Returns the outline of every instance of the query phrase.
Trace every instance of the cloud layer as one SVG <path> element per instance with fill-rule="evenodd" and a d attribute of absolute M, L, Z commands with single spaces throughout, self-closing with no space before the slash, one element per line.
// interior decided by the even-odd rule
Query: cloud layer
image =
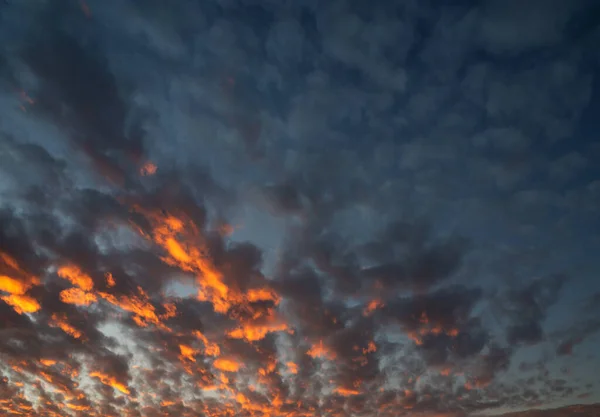
<path fill-rule="evenodd" d="M 360 2 L 180 1 L 74 1 L 4 2 L 0 9 L 0 132 L 0 413 L 25 416 L 347 416 L 456 416 L 598 401 L 596 342 L 600 324 L 598 270 L 600 186 L 597 112 L 600 108 L 598 28 L 588 17 L 598 10 L 593 1 L 510 3 L 489 0 L 475 7 L 466 2 Z"/>

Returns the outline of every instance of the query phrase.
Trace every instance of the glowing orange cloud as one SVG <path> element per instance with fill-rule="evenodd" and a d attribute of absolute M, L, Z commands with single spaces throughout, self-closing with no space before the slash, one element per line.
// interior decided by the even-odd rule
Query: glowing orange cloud
<path fill-rule="evenodd" d="M 248 301 L 252 302 L 263 301 L 273 301 L 276 305 L 280 302 L 280 298 L 276 292 L 269 288 L 261 288 L 259 289 L 251 289 L 246 293 L 246 297 Z"/>
<path fill-rule="evenodd" d="M 153 163 L 149 161 L 148 160 L 140 169 L 140 175 L 145 176 L 149 176 L 154 175 L 157 171 L 157 166 Z"/>
<path fill-rule="evenodd" d="M 451 328 L 453 329 L 448 329 L 446 332 L 447 335 L 451 337 L 457 337 L 459 333 L 459 330 L 455 328 Z"/>
<path fill-rule="evenodd" d="M 194 331 L 194 333 L 193 333 L 197 338 L 203 342 L 204 346 L 204 352 L 207 356 L 211 356 L 215 357 L 220 355 L 220 349 L 218 345 L 209 341 L 207 337 L 199 331 Z"/>
<path fill-rule="evenodd" d="M 259 369 L 259 375 L 264 376 L 265 376 L 272 373 L 276 370 L 277 364 L 277 362 L 275 358 L 270 358 L 267 362 L 265 366 Z"/>
<path fill-rule="evenodd" d="M 18 263 L 14 258 L 7 254 L 1 251 L 0 252 L 0 260 L 2 260 L 2 263 L 11 268 L 15 270 L 20 270 Z"/>
<path fill-rule="evenodd" d="M 363 351 L 364 354 L 375 352 L 377 351 L 377 347 L 374 341 L 370 341 L 368 344 L 367 348 L 364 348 Z"/>
<path fill-rule="evenodd" d="M 20 280 L 15 279 L 5 275 L 0 275 L 0 291 L 6 292 L 10 294 L 21 295 L 26 293 L 30 286 Z"/>
<path fill-rule="evenodd" d="M 440 323 L 432 323 L 428 316 L 426 312 L 423 312 L 419 318 L 420 325 L 418 329 L 412 330 L 407 331 L 407 335 L 409 339 L 413 340 L 415 344 L 419 345 L 423 345 L 423 336 L 430 335 L 439 335 L 443 333 L 453 338 L 458 336 L 460 332 L 458 328 L 446 328 Z"/>
<path fill-rule="evenodd" d="M 226 313 L 232 305 L 239 301 L 239 296 L 232 292 L 224 282 L 222 274 L 212 263 L 205 245 L 200 236 L 197 227 L 191 220 L 178 218 L 172 215 L 164 215 L 146 211 L 136 206 L 135 211 L 141 212 L 153 225 L 153 240 L 166 251 L 168 255 L 161 258 L 165 263 L 179 268 L 184 271 L 196 273 L 200 287 L 198 298 L 202 300 L 211 302 L 215 311 L 221 313 Z"/>
<path fill-rule="evenodd" d="M 290 373 L 295 374 L 299 373 L 298 372 L 298 367 L 296 363 L 292 362 L 287 362 L 286 364 L 288 369 Z"/>
<path fill-rule="evenodd" d="M 361 392 L 355 389 L 349 389 L 341 387 L 339 387 L 334 390 L 335 393 L 345 397 L 359 395 Z"/>
<path fill-rule="evenodd" d="M 77 287 L 85 291 L 91 291 L 93 288 L 93 281 L 91 277 L 83 272 L 80 268 L 75 265 L 67 265 L 60 268 L 57 273 L 62 278 L 67 280 Z"/>
<path fill-rule="evenodd" d="M 150 222 L 152 226 L 151 236 L 136 228 L 142 235 L 164 249 L 166 255 L 161 258 L 165 263 L 196 275 L 199 287 L 197 298 L 202 301 L 206 301 L 212 304 L 214 311 L 223 314 L 228 313 L 232 306 L 239 306 L 243 305 L 245 309 L 250 309 L 249 303 L 264 301 L 272 301 L 276 306 L 279 302 L 279 295 L 270 288 L 263 288 L 251 289 L 244 293 L 227 285 L 221 271 L 214 265 L 205 241 L 194 222 L 182 214 L 178 216 L 164 212 L 158 213 L 142 209 L 138 206 L 134 206 L 134 211 L 144 215 Z M 267 333 L 287 330 L 287 325 L 281 321 L 269 319 L 265 322 L 246 323 L 229 333 L 229 337 L 255 341 L 264 338 Z"/>
<path fill-rule="evenodd" d="M 228 333 L 228 337 L 236 339 L 244 339 L 251 342 L 261 340 L 269 333 L 288 330 L 288 325 L 280 320 L 279 320 L 273 316 L 268 316 L 266 320 L 256 323 L 246 323 Z"/>
<path fill-rule="evenodd" d="M 105 277 L 107 285 L 110 288 L 115 286 L 116 284 L 116 282 L 112 274 L 113 273 L 108 272 L 106 274 L 105 272 Z"/>
<path fill-rule="evenodd" d="M 181 355 L 180 356 L 181 359 L 185 359 L 191 362 L 196 362 L 196 360 L 193 356 L 198 352 L 191 347 L 186 345 L 180 344 L 179 346 Z"/>
<path fill-rule="evenodd" d="M 54 327 L 58 327 L 66 333 L 74 338 L 78 339 L 82 337 L 82 333 L 71 325 L 69 323 L 67 319 L 66 314 L 62 314 L 54 313 L 49 324 Z"/>
<path fill-rule="evenodd" d="M 452 372 L 452 368 L 448 367 L 446 367 L 440 370 L 440 374 L 443 376 L 449 376 Z"/>
<path fill-rule="evenodd" d="M 335 353 L 331 351 L 328 347 L 324 346 L 322 340 L 320 340 L 319 343 L 314 345 L 307 351 L 307 355 L 313 358 L 326 358 L 332 360 L 336 357 Z"/>
<path fill-rule="evenodd" d="M 163 304 L 163 306 L 165 310 L 165 313 L 160 316 L 160 320 L 165 320 L 176 316 L 177 314 L 177 309 L 175 304 L 169 303 Z"/>
<path fill-rule="evenodd" d="M 41 307 L 37 300 L 29 296 L 23 295 L 12 294 L 0 297 L 4 301 L 8 304 L 12 306 L 15 311 L 19 314 L 37 312 Z"/>
<path fill-rule="evenodd" d="M 383 302 L 381 300 L 377 299 L 372 299 L 363 310 L 363 315 L 366 317 L 370 315 L 376 310 L 384 306 Z"/>
<path fill-rule="evenodd" d="M 90 292 L 83 291 L 79 288 L 74 288 L 64 290 L 60 292 L 59 297 L 62 302 L 66 304 L 70 304 L 82 306 L 87 306 L 97 301 L 96 295 Z"/>
<path fill-rule="evenodd" d="M 74 411 L 86 411 L 90 410 L 91 407 L 86 405 L 80 405 L 68 403 L 67 402 L 66 407 Z"/>
<path fill-rule="evenodd" d="M 238 362 L 232 359 L 222 358 L 218 358 L 213 362 L 213 366 L 217 369 L 226 372 L 236 372 L 240 369 L 242 365 Z"/>
<path fill-rule="evenodd" d="M 89 374 L 90 377 L 99 379 L 102 384 L 112 387 L 124 394 L 129 395 L 130 391 L 126 385 L 119 382 L 115 377 L 96 371 Z"/>
<path fill-rule="evenodd" d="M 99 295 L 108 302 L 124 310 L 134 314 L 134 321 L 141 327 L 146 327 L 148 323 L 150 323 L 161 326 L 162 325 L 155 311 L 155 307 L 150 303 L 147 295 L 140 286 L 138 289 L 138 296 L 130 296 L 128 297 L 123 295 L 118 297 L 104 292 L 100 292 Z"/>
<path fill-rule="evenodd" d="M 0 291 L 17 296 L 24 296 L 29 289 L 34 286 L 41 284 L 38 278 L 25 272 L 14 258 L 5 253 L 0 250 Z M 12 302 L 17 303 L 19 299 L 15 298 Z M 25 301 L 25 298 L 20 301 Z"/>

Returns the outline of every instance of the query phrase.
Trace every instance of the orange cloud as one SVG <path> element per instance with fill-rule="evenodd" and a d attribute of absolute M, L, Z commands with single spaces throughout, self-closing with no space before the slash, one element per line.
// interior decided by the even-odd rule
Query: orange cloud
<path fill-rule="evenodd" d="M 332 360 L 336 357 L 335 353 L 331 351 L 328 347 L 324 346 L 322 340 L 320 340 L 319 343 L 315 344 L 307 351 L 307 355 L 311 356 L 313 358 L 326 358 Z"/>
<path fill-rule="evenodd" d="M 233 359 L 222 358 L 218 358 L 213 362 L 213 366 L 217 369 L 226 372 L 237 372 L 242 366 L 240 363 Z"/>
<path fill-rule="evenodd" d="M 179 346 L 181 355 L 180 356 L 181 359 L 183 359 L 187 360 L 191 362 L 196 362 L 196 360 L 194 357 L 197 353 L 198 352 L 191 347 L 186 345 L 180 344 Z"/>
<path fill-rule="evenodd" d="M 239 327 L 229 332 L 228 337 L 236 339 L 244 339 L 251 342 L 261 340 L 269 333 L 270 333 L 288 330 L 288 325 L 280 320 L 279 320 L 273 316 L 268 316 L 266 320 L 262 320 L 262 322 L 252 323 L 244 323 Z"/>
<path fill-rule="evenodd" d="M 91 291 L 93 288 L 93 281 L 91 277 L 83 272 L 80 268 L 75 265 L 67 265 L 60 268 L 57 273 L 62 278 L 67 280 L 77 287 L 85 291 Z"/>
<path fill-rule="evenodd" d="M 105 374 L 101 372 L 96 371 L 89 374 L 90 377 L 99 379 L 102 384 L 112 387 L 124 394 L 129 395 L 130 391 L 126 385 L 118 381 L 115 377 Z"/>
<path fill-rule="evenodd" d="M 149 161 L 148 160 L 140 169 L 140 175 L 145 176 L 150 176 L 154 175 L 157 171 L 157 166 L 153 163 Z"/>
<path fill-rule="evenodd" d="M 15 311 L 19 314 L 37 312 L 41 307 L 37 300 L 32 297 L 24 295 L 11 294 L 9 295 L 0 297 L 4 301 L 8 304 L 12 306 Z"/>
<path fill-rule="evenodd" d="M 363 310 L 363 316 L 367 317 L 367 316 L 371 315 L 374 311 L 384 306 L 384 304 L 381 300 L 377 299 L 372 299 Z"/>
<path fill-rule="evenodd" d="M 0 250 L 0 291 L 13 295 L 22 296 L 32 287 L 41 284 L 38 278 L 25 272 L 14 258 L 5 253 Z"/>
<path fill-rule="evenodd" d="M 50 325 L 54 327 L 58 327 L 59 328 L 74 338 L 78 339 L 82 337 L 82 333 L 71 325 L 69 323 L 67 319 L 66 314 L 62 314 L 54 313 L 51 318 Z"/>
<path fill-rule="evenodd" d="M 108 287 L 110 288 L 115 286 L 116 284 L 116 282 L 111 272 L 106 272 L 105 275 L 106 282 Z"/>
<path fill-rule="evenodd" d="M 89 411 L 91 407 L 88 405 L 80 405 L 68 403 L 67 402 L 66 407 L 74 411 Z"/>
<path fill-rule="evenodd" d="M 6 292 L 10 294 L 21 295 L 25 294 L 27 290 L 31 287 L 28 284 L 16 279 L 10 277 L 5 275 L 0 275 L 0 291 Z"/>
<path fill-rule="evenodd" d="M 220 349 L 218 345 L 209 341 L 206 336 L 199 331 L 194 331 L 193 333 L 197 338 L 203 342 L 204 346 L 204 352 L 207 356 L 211 356 L 215 357 L 220 355 Z"/>
<path fill-rule="evenodd" d="M 108 293 L 100 292 L 99 295 L 108 302 L 124 310 L 134 314 L 134 319 L 136 323 L 142 327 L 146 327 L 148 322 L 157 325 L 162 325 L 155 311 L 155 307 L 150 303 L 147 295 L 140 286 L 138 289 L 138 296 L 127 296 L 123 295 L 118 297 Z"/>
<path fill-rule="evenodd" d="M 286 365 L 290 373 L 295 374 L 299 373 L 298 372 L 298 367 L 296 363 L 292 362 L 287 362 Z"/>
<path fill-rule="evenodd" d="M 335 393 L 345 397 L 359 395 L 361 392 L 355 389 L 349 389 L 341 387 L 339 387 L 334 390 Z"/>
<path fill-rule="evenodd" d="M 269 288 L 262 288 L 258 289 L 251 289 L 246 293 L 246 297 L 248 301 L 252 302 L 263 301 L 273 301 L 276 305 L 280 302 L 280 298 L 277 293 L 273 290 Z"/>
<path fill-rule="evenodd" d="M 61 291 L 59 295 L 60 300 L 64 303 L 82 306 L 87 306 L 97 301 L 96 295 L 90 292 L 83 291 L 79 288 L 74 287 Z"/>
<path fill-rule="evenodd" d="M 363 354 L 365 354 L 375 352 L 377 351 L 377 347 L 374 341 L 370 341 L 368 344 L 367 348 L 364 348 L 363 350 Z"/>
<path fill-rule="evenodd" d="M 423 312 L 419 318 L 419 322 L 420 324 L 418 329 L 411 330 L 407 331 L 407 335 L 415 344 L 419 345 L 423 345 L 423 337 L 429 335 L 439 335 L 443 333 L 453 338 L 458 336 L 460 332 L 458 328 L 446 328 L 440 323 L 435 323 L 430 320 L 426 312 Z"/>
<path fill-rule="evenodd" d="M 239 294 L 235 294 L 223 281 L 223 277 L 220 271 L 213 265 L 208 253 L 206 246 L 198 232 L 196 225 L 190 219 L 179 218 L 169 214 L 165 216 L 161 214 L 150 212 L 134 206 L 134 210 L 144 215 L 150 221 L 153 226 L 152 240 L 165 250 L 167 254 L 161 258 L 165 263 L 179 268 L 184 271 L 196 273 L 197 278 L 200 288 L 198 296 L 200 300 L 210 302 L 216 312 L 225 313 L 230 309 L 231 305 L 239 301 Z"/>

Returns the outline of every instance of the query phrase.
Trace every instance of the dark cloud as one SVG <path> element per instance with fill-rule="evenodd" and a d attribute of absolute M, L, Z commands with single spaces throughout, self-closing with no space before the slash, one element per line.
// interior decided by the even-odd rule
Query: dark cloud
<path fill-rule="evenodd" d="M 60 25 L 65 23 L 54 15 L 55 11 L 50 6 L 46 18 L 55 20 L 42 20 L 37 32 L 33 33 L 22 52 L 23 61 L 38 78 L 39 85 L 34 110 L 61 124 L 77 148 L 90 158 L 98 171 L 113 181 L 124 181 L 124 175 L 122 163 L 123 158 L 129 158 L 130 163 L 139 161 L 143 153 L 142 136 L 136 131 L 127 132 L 126 125 L 129 110 L 115 79 L 98 45 L 88 44 L 94 40 L 83 38 L 78 39 Z"/>
<path fill-rule="evenodd" d="M 292 213 L 300 211 L 302 207 L 302 199 L 298 190 L 292 184 L 279 184 L 277 185 L 273 185 L 266 187 L 265 192 L 267 198 L 275 210 L 285 213 Z"/>
<path fill-rule="evenodd" d="M 564 332 L 562 339 L 556 349 L 556 353 L 559 355 L 572 355 L 575 347 L 583 343 L 585 339 L 600 331 L 600 321 L 595 318 L 590 318 L 580 323 L 577 323 Z"/>
<path fill-rule="evenodd" d="M 598 405 L 575 405 L 556 409 L 534 410 L 505 414 L 502 416 L 509 417 L 538 417 L 545 416 L 553 417 L 555 416 L 559 417 L 565 415 L 584 416 L 592 414 L 597 412 Z"/>
<path fill-rule="evenodd" d="M 452 354 L 461 357 L 467 357 L 478 354 L 482 350 L 486 343 L 487 336 L 476 319 L 471 318 L 471 312 L 481 297 L 481 291 L 477 289 L 470 289 L 458 287 L 451 287 L 425 295 L 408 298 L 391 304 L 385 310 L 386 314 L 401 325 L 403 329 L 422 351 L 426 361 L 432 365 L 443 365 Z"/>
<path fill-rule="evenodd" d="M 497 373 L 508 370 L 510 364 L 512 352 L 511 348 L 500 348 L 502 347 L 492 345 L 487 353 L 483 357 L 481 367 L 478 372 L 477 382 L 483 386 L 484 386 L 492 382 Z"/>
<path fill-rule="evenodd" d="M 432 238 L 428 235 L 427 228 L 422 225 L 406 223 L 395 223 L 390 226 L 381 241 L 367 243 L 366 248 L 377 257 L 382 256 L 385 251 L 392 251 L 404 254 L 404 260 L 388 262 L 384 261 L 381 265 L 364 269 L 361 274 L 366 278 L 375 280 L 386 289 L 400 289 L 405 288 L 426 289 L 449 277 L 459 269 L 462 258 L 468 246 L 464 239 L 453 237 L 446 239 L 441 239 L 432 242 Z"/>
<path fill-rule="evenodd" d="M 522 289 L 510 291 L 507 295 L 506 300 L 507 304 L 503 306 L 513 317 L 513 323 L 507 328 L 507 339 L 510 344 L 524 343 L 529 344 L 535 344 L 541 341 L 544 335 L 542 325 L 549 308 L 558 301 L 560 290 L 568 279 L 563 275 L 555 275 L 535 280 Z"/>
<path fill-rule="evenodd" d="M 482 43 L 493 52 L 515 54 L 521 53 L 525 50 L 541 48 L 564 42 L 564 37 L 572 20 L 576 18 L 582 7 L 589 6 L 593 3 L 586 0 L 574 2 L 568 5 L 559 1 L 547 2 L 537 0 L 528 3 L 523 15 L 517 14 L 516 2 L 489 1 L 483 9 L 483 21 L 481 25 Z M 522 20 L 522 16 L 535 16 L 535 20 Z M 504 29 L 510 26 L 513 30 L 509 32 Z"/>
<path fill-rule="evenodd" d="M 543 339 L 543 330 L 540 323 L 532 322 L 528 322 L 523 324 L 518 324 L 510 326 L 507 331 L 507 339 L 510 344 L 521 342 L 528 344 L 535 344 L 539 342 Z"/>

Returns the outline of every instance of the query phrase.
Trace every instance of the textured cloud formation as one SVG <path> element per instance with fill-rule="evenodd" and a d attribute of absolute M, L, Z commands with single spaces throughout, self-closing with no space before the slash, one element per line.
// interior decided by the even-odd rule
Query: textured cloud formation
<path fill-rule="evenodd" d="M 402 1 L 283 2 L 242 0 L 200 1 L 45 0 L 34 2 L 3 2 L 0 7 L 0 188 L 0 414 L 33 417 L 154 416 L 464 416 L 599 401 L 597 348 L 600 325 L 598 270 L 600 183 L 597 113 L 600 109 L 600 28 L 590 17 L 599 10 L 593 0 L 512 2 L 489 0 L 474 6 L 468 2 Z"/>

